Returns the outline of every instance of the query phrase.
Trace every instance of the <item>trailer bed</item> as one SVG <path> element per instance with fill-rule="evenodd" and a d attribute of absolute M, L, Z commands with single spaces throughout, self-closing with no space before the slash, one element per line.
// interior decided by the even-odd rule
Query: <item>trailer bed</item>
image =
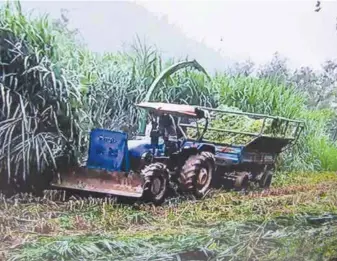
<path fill-rule="evenodd" d="M 248 113 L 237 111 L 232 111 L 202 107 L 202 109 L 207 110 L 210 115 L 208 119 L 190 119 L 190 122 L 178 123 L 179 127 L 184 130 L 185 137 L 189 140 L 195 140 L 201 142 L 210 143 L 219 146 L 244 148 L 245 151 L 271 153 L 279 153 L 296 142 L 303 128 L 303 121 L 289 119 L 282 117 L 278 117 L 260 114 Z M 220 127 L 214 127 L 214 125 L 218 126 L 221 121 L 222 117 L 229 117 L 229 115 L 240 121 L 250 120 L 259 123 L 255 127 L 254 131 L 241 130 L 230 128 L 229 124 L 224 124 Z M 241 143 L 239 139 L 234 139 L 238 137 L 242 139 Z M 228 140 L 231 142 L 223 142 L 223 140 Z M 199 130 L 204 128 L 203 132 Z"/>

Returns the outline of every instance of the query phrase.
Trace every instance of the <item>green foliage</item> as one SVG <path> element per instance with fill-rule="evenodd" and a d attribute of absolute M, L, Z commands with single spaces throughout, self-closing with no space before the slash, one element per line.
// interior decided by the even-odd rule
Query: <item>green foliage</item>
<path fill-rule="evenodd" d="M 96 55 L 77 42 L 69 31 L 59 24 L 53 22 L 47 17 L 32 18 L 22 13 L 20 3 L 6 3 L 0 10 L 0 43 L 2 72 L 0 84 L 1 90 L 0 103 L 2 107 L 0 117 L 1 179 L 6 172 L 9 179 L 24 180 L 29 173 L 40 173 L 48 167 L 66 166 L 69 159 L 80 161 L 87 151 L 88 133 L 94 127 L 125 130 L 132 134 L 137 126 L 139 113 L 132 104 L 142 101 L 150 85 L 165 65 L 155 50 L 138 42 L 133 47 L 133 51 L 128 54 L 110 55 L 112 54 Z M 204 77 L 190 71 L 185 71 L 169 77 L 162 82 L 160 88 L 154 93 L 153 100 L 210 105 L 214 104 L 212 89 L 206 85 Z"/>
<path fill-rule="evenodd" d="M 220 103 L 239 108 L 243 111 L 248 112 L 266 114 L 277 116 L 282 116 L 288 118 L 296 118 L 300 116 L 302 111 L 305 109 L 304 98 L 295 88 L 276 83 L 271 79 L 265 78 L 259 79 L 251 77 L 245 77 L 241 76 L 231 77 L 219 74 L 214 80 L 214 84 L 218 87 L 220 94 Z"/>
<path fill-rule="evenodd" d="M 334 159 L 337 159 L 337 147 L 329 138 L 327 126 L 336 118 L 336 113 L 331 109 L 308 109 L 303 91 L 294 87 L 277 83 L 271 78 L 259 79 L 251 77 L 236 76 L 229 77 L 225 75 L 218 74 L 214 80 L 220 93 L 220 103 L 231 106 L 235 106 L 243 111 L 273 115 L 304 120 L 305 124 L 305 128 L 296 145 L 292 149 L 282 153 L 279 162 L 279 167 L 283 170 L 293 171 L 296 170 L 337 170 L 337 166 Z M 237 120 L 235 124 L 248 124 L 248 121 L 241 118 L 236 117 Z M 249 140 L 248 137 L 240 137 L 243 135 L 234 135 L 241 141 Z"/>
<path fill-rule="evenodd" d="M 305 121 L 305 128 L 297 144 L 288 155 L 283 155 L 284 165 L 289 167 L 284 169 L 291 170 L 337 170 L 336 162 L 337 152 L 336 144 L 329 139 L 327 124 L 335 117 L 335 113 L 330 109 L 323 109 L 319 110 L 306 110 L 302 111 L 302 117 Z"/>
<path fill-rule="evenodd" d="M 0 10 L 0 36 L 2 75 L 0 83 L 0 104 L 2 105 L 0 117 L 0 158 L 1 166 L 0 173 L 6 170 L 9 179 L 14 178 L 19 183 L 26 178 L 28 174 L 38 172 L 47 167 L 56 167 L 56 157 L 62 156 L 72 144 L 71 140 L 78 134 L 73 119 L 74 115 L 71 104 L 79 100 L 79 93 L 75 86 L 69 84 L 69 80 L 64 77 L 64 71 L 56 62 L 59 43 L 55 36 L 55 31 L 47 18 L 43 17 L 36 20 L 29 19 L 21 13 L 20 3 L 15 3 L 15 8 L 8 4 Z"/>
<path fill-rule="evenodd" d="M 2 106 L 0 116 L 0 166 L 1 178 L 8 177 L 12 180 L 25 180 L 30 173 L 40 174 L 46 169 L 64 166 L 71 160 L 72 164 L 86 156 L 88 141 L 88 132 L 95 127 L 129 131 L 131 136 L 135 133 L 140 115 L 133 105 L 143 100 L 151 84 L 163 69 L 171 65 L 173 61 L 165 62 L 156 50 L 143 44 L 137 39 L 129 53 L 107 54 L 100 55 L 93 53 L 75 39 L 75 35 L 64 24 L 55 22 L 46 16 L 33 18 L 23 13 L 19 1 L 1 6 L 0 14 L 0 47 L 2 72 L 0 79 L 0 102 Z M 287 83 L 283 84 L 279 77 L 275 80 L 275 74 L 289 79 L 289 73 L 282 64 L 275 62 L 259 74 L 259 78 L 248 76 L 230 76 L 218 73 L 210 82 L 204 74 L 188 69 L 183 69 L 166 77 L 155 91 L 151 100 L 216 107 L 225 105 L 242 111 L 305 119 L 307 126 L 296 147 L 282 155 L 280 162 L 282 168 L 321 170 L 336 170 L 337 166 L 334 160 L 337 156 L 336 146 L 330 141 L 325 127 L 335 115 L 328 110 L 308 109 L 308 95 L 303 94 L 303 84 L 296 84 L 296 77 L 292 77 L 291 86 Z M 243 129 L 257 130 L 259 123 L 253 123 L 249 128 L 249 121 L 244 119 Z M 231 118 L 223 120 L 230 129 L 236 128 L 233 123 L 240 124 Z M 327 68 L 329 83 L 334 77 L 332 63 Z M 232 142 L 233 136 L 229 135 L 220 139 Z M 248 71 L 253 67 L 249 65 Z"/>
<path fill-rule="evenodd" d="M 308 122 L 312 125 L 307 134 L 307 138 L 306 143 L 308 144 L 308 148 L 310 152 L 310 160 L 313 162 L 318 159 L 319 161 L 319 167 L 316 169 L 323 170 L 337 170 L 337 163 L 336 159 L 337 155 L 337 148 L 336 144 L 331 141 L 328 134 L 327 124 L 331 121 L 335 115 L 334 111 L 327 109 L 322 110 L 312 111 L 308 113 L 307 112 Z"/>
<path fill-rule="evenodd" d="M 221 105 L 216 108 L 226 112 L 211 112 L 210 116 L 211 116 L 208 127 L 217 129 L 219 130 L 207 130 L 203 138 L 208 141 L 223 144 L 245 145 L 252 141 L 256 136 L 261 133 L 268 136 L 275 137 L 294 137 L 294 133 L 296 129 L 297 125 L 284 119 L 275 119 L 264 117 L 256 119 L 243 114 L 233 114 L 236 113 L 242 113 L 242 111 L 234 107 L 229 107 L 225 105 Z M 198 134 L 196 128 L 188 128 L 187 135 L 192 138 L 197 138 Z M 205 120 L 199 120 L 198 123 L 199 128 L 204 128 Z M 240 132 L 238 133 L 224 132 L 224 130 Z"/>
<path fill-rule="evenodd" d="M 175 235 L 155 236 L 147 239 L 139 238 L 130 238 L 126 240 L 119 240 L 108 235 L 104 236 L 94 235 L 80 236 L 58 237 L 51 240 L 28 244 L 20 253 L 13 253 L 9 260 L 91 260 L 172 260 L 185 260 L 190 256 L 199 256 L 198 260 L 280 260 L 326 260 L 337 254 L 334 247 L 337 241 L 337 234 L 335 222 L 324 223 L 324 217 L 321 217 L 320 225 L 311 224 L 310 218 L 289 219 L 262 223 L 251 222 L 245 223 L 228 222 L 213 228 L 204 228 L 198 233 Z"/>

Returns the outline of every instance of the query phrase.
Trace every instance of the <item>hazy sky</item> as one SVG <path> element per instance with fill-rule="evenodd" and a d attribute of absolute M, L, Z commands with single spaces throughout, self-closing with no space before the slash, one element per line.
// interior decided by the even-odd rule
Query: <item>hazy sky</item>
<path fill-rule="evenodd" d="M 251 58 L 257 62 L 264 62 L 270 59 L 273 53 L 277 51 L 289 58 L 294 66 L 309 65 L 316 67 L 325 60 L 331 58 L 337 58 L 337 33 L 336 29 L 337 1 L 322 1 L 322 12 L 314 12 L 315 2 L 311 0 L 303 1 L 277 1 L 273 0 L 265 1 L 209 1 L 163 1 L 157 0 L 155 1 L 132 1 L 159 16 L 167 15 L 168 22 L 174 24 L 188 37 L 201 41 L 208 46 L 216 50 L 220 50 L 224 56 L 234 60 Z M 75 27 L 80 27 L 86 41 L 98 49 L 107 48 L 103 44 L 116 37 L 113 31 L 109 30 L 111 26 L 109 18 L 116 16 L 123 16 L 119 11 L 108 8 L 107 1 L 98 2 L 90 5 L 85 5 L 83 1 L 31 1 L 25 0 L 24 6 L 37 9 L 44 12 L 49 12 L 53 16 L 59 16 L 61 8 L 68 8 L 72 13 L 71 20 Z M 123 34 L 123 27 L 128 25 L 119 24 L 117 29 Z M 136 32 L 139 25 L 130 23 Z M 174 39 L 163 39 L 169 41 L 174 41 Z"/>
<path fill-rule="evenodd" d="M 323 1 L 321 12 L 314 12 L 316 1 L 273 1 L 245 1 L 135 1 L 153 12 L 160 14 L 167 14 L 170 22 L 178 24 L 185 34 L 199 40 L 203 39 L 205 43 L 215 49 L 219 49 L 226 55 L 240 59 L 250 57 L 254 60 L 260 62 L 270 58 L 271 53 L 278 51 L 287 56 L 292 58 L 293 62 L 299 65 L 319 65 L 324 59 L 337 58 L 337 31 L 335 30 L 337 21 L 337 1 Z"/>

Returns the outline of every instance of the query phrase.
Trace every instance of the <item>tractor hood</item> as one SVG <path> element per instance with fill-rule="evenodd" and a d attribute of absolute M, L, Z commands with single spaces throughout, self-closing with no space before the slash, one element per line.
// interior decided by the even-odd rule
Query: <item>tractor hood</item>
<path fill-rule="evenodd" d="M 144 153 L 153 151 L 152 150 L 151 139 L 148 137 L 145 138 L 140 140 L 128 140 L 128 146 L 129 156 L 132 158 L 140 158 Z M 157 153 L 157 157 L 161 155 L 163 151 L 164 141 L 161 139 L 159 139 L 158 149 Z"/>
<path fill-rule="evenodd" d="M 128 140 L 128 145 L 129 155 L 132 157 L 141 157 L 142 154 L 146 152 L 151 150 L 152 146 L 151 145 L 151 139 L 146 137 L 146 138 L 139 140 Z"/>

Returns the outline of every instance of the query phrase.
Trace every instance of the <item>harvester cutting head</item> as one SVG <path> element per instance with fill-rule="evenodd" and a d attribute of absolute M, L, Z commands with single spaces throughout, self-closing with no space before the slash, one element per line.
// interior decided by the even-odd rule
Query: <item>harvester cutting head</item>
<path fill-rule="evenodd" d="M 125 196 L 134 197 L 141 197 L 143 190 L 142 186 L 143 182 L 139 176 L 135 175 L 129 175 L 130 165 L 127 141 L 127 134 L 122 132 L 113 131 L 98 129 L 91 130 L 87 164 L 85 167 L 76 167 L 65 173 L 61 173 L 57 179 L 52 182 L 52 186 L 60 188 L 78 190 Z"/>

